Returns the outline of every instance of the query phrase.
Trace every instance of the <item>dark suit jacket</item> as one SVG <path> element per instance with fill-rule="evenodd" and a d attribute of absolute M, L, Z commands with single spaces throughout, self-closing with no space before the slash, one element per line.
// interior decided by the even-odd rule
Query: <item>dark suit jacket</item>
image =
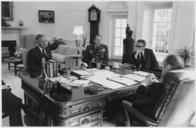
<path fill-rule="evenodd" d="M 130 60 L 128 59 L 130 59 L 133 52 L 133 50 L 134 40 L 133 39 L 129 40 L 126 38 L 123 40 L 123 52 L 122 63 L 129 63 Z"/>
<path fill-rule="evenodd" d="M 155 105 L 156 105 L 157 102 L 160 98 L 164 91 L 164 85 L 161 83 L 153 83 L 147 87 L 141 85 L 137 90 L 135 95 L 131 96 L 131 101 L 133 102 L 133 106 L 138 110 L 142 112 L 144 114 L 150 117 L 154 118 L 154 114 L 153 110 Z"/>
<path fill-rule="evenodd" d="M 135 58 L 135 54 L 136 54 L 135 52 L 133 53 L 130 59 L 130 63 L 129 61 L 130 64 L 134 64 L 138 69 L 140 64 L 141 64 L 141 69 L 139 70 L 143 70 L 146 71 L 159 69 L 158 63 L 154 54 L 152 50 L 150 49 L 145 48 L 144 53 L 144 59 L 141 61 L 139 61 L 139 60 Z"/>
<path fill-rule="evenodd" d="M 108 49 L 106 45 L 102 44 L 99 46 L 98 50 L 97 52 L 94 44 L 89 44 L 91 45 L 88 45 L 84 53 L 83 54 L 83 61 L 87 63 L 89 66 L 90 67 L 92 68 L 92 65 L 91 60 L 94 58 L 99 61 L 102 62 L 102 65 L 107 65 L 108 63 L 109 58 L 108 57 Z"/>
<path fill-rule="evenodd" d="M 27 61 L 27 66 L 28 72 L 29 72 L 31 77 L 35 77 L 40 75 L 41 74 L 42 66 L 42 58 L 44 57 L 42 53 L 38 47 L 34 47 L 36 48 L 31 49 L 28 54 Z M 46 59 L 45 57 L 46 61 L 50 59 L 51 59 L 51 54 L 50 47 L 46 47 L 45 50 L 47 54 L 47 58 Z"/>

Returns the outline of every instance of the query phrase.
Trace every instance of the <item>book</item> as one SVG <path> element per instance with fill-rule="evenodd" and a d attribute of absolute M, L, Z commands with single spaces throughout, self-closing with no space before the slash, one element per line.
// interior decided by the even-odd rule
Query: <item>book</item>
<path fill-rule="evenodd" d="M 46 75 L 47 73 L 48 77 L 53 78 L 51 77 L 56 77 L 58 74 L 58 66 L 56 61 L 54 60 L 51 60 L 47 61 L 45 66 L 46 70 Z"/>

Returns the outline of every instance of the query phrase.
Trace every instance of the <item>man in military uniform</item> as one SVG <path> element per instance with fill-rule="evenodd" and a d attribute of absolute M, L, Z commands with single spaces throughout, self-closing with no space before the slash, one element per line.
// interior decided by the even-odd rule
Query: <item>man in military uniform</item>
<path fill-rule="evenodd" d="M 108 49 L 106 45 L 102 44 L 101 43 L 101 38 L 103 38 L 99 35 L 96 35 L 94 39 L 94 43 L 87 46 L 86 51 L 84 53 L 83 57 L 83 61 L 88 64 L 88 68 L 99 68 L 97 69 L 104 68 L 108 63 Z"/>

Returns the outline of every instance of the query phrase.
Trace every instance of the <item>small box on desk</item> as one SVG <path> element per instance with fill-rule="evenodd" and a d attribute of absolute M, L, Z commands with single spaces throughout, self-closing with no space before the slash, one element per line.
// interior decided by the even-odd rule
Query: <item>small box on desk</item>
<path fill-rule="evenodd" d="M 47 76 L 51 78 L 52 77 L 57 77 L 58 71 L 58 65 L 56 61 L 54 60 L 51 60 L 47 61 L 45 65 L 46 71 Z"/>

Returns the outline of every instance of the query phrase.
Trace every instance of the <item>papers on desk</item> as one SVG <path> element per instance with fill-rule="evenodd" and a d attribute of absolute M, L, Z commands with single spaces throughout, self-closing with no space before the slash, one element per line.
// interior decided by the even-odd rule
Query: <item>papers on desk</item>
<path fill-rule="evenodd" d="M 133 80 L 127 78 L 123 76 L 119 76 L 115 77 L 107 78 L 109 80 L 122 84 L 128 86 L 136 84 L 137 82 Z"/>
<path fill-rule="evenodd" d="M 150 74 L 150 73 L 142 71 L 136 71 L 132 73 L 135 74 L 146 77 L 146 76 Z"/>
<path fill-rule="evenodd" d="M 125 77 L 129 79 L 131 79 L 135 81 L 140 82 L 144 80 L 145 78 L 145 76 L 137 75 L 138 74 L 134 74 L 130 73 L 132 74 L 122 75 Z"/>
<path fill-rule="evenodd" d="M 58 82 L 66 84 L 68 86 L 72 86 L 76 87 L 83 86 L 88 86 L 89 80 L 74 80 L 66 78 L 62 76 L 57 77 L 49 78 L 49 80 L 51 80 L 53 82 L 58 81 Z"/>
<path fill-rule="evenodd" d="M 88 78 L 87 79 L 93 82 L 101 85 L 105 87 L 113 89 L 122 88 L 122 87 L 127 86 L 113 81 L 108 80 L 107 78 L 110 78 L 120 76 L 120 75 L 110 71 L 104 70 L 99 70 L 95 72 L 93 76 L 91 76 Z"/>
<path fill-rule="evenodd" d="M 80 78 L 86 78 L 93 75 L 94 74 L 85 70 L 73 70 L 72 69 L 71 74 L 79 77 Z"/>

